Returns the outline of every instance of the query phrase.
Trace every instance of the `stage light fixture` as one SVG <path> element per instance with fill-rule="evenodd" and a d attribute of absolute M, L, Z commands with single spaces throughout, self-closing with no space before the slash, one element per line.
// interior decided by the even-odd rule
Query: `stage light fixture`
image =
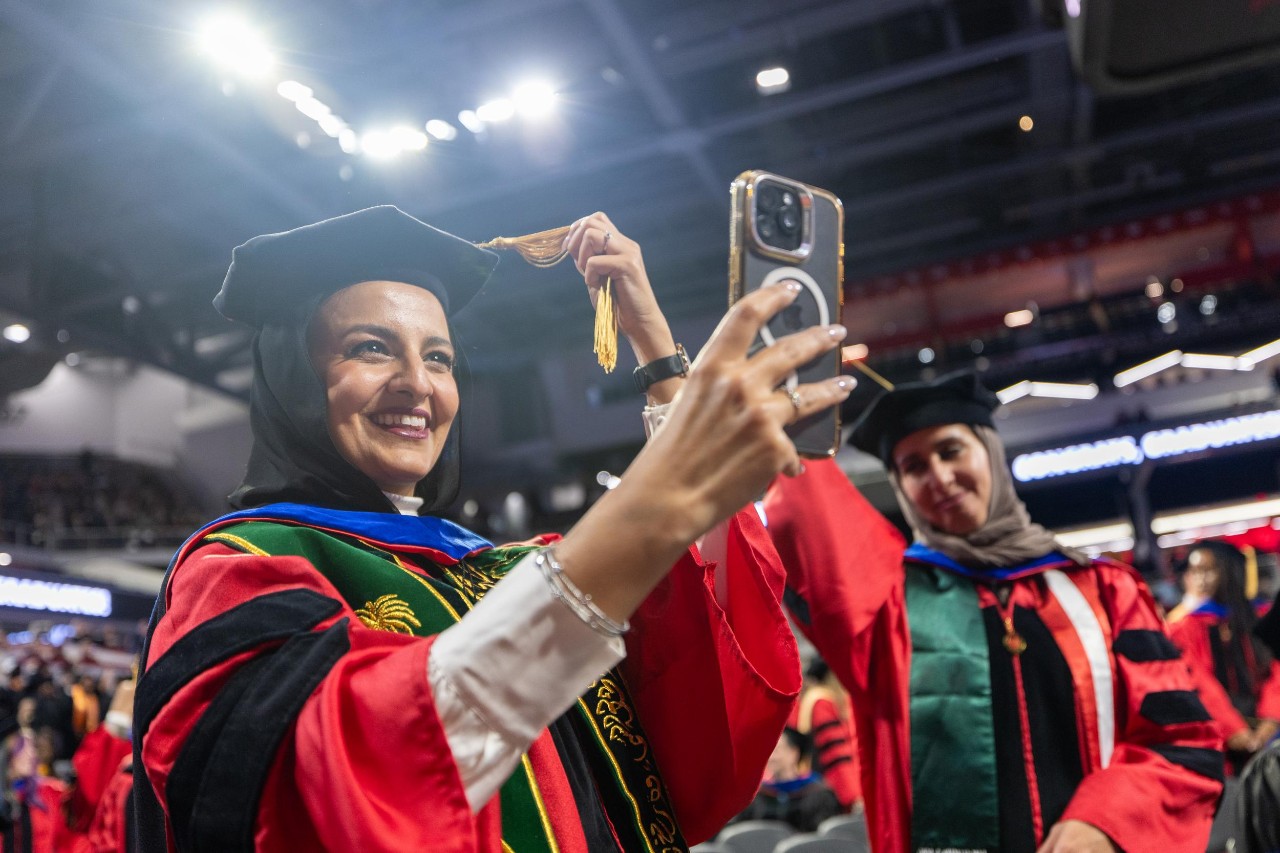
<path fill-rule="evenodd" d="M 476 117 L 483 123 L 499 123 L 511 119 L 515 113 L 515 106 L 511 100 L 506 98 L 497 98 L 480 105 L 475 112 Z"/>
<path fill-rule="evenodd" d="M 29 327 L 19 323 L 7 325 L 3 330 L 3 337 L 7 340 L 14 343 L 24 343 L 32 336 Z"/>
<path fill-rule="evenodd" d="M 931 347 L 925 347 L 918 351 L 918 359 L 923 364 L 930 364 L 936 359 L 936 353 Z"/>
<path fill-rule="evenodd" d="M 787 91 L 790 87 L 790 76 L 788 70 L 784 67 L 779 66 L 763 69 L 756 74 L 756 84 L 758 92 L 763 95 L 771 95 Z"/>
<path fill-rule="evenodd" d="M 1158 534 L 1173 534 L 1191 531 L 1200 528 L 1233 523 L 1265 520 L 1280 514 L 1280 499 L 1261 500 L 1200 510 L 1162 515 L 1153 519 L 1152 530 Z"/>
<path fill-rule="evenodd" d="M 1280 339 L 1279 339 L 1244 353 L 1238 358 L 1242 364 L 1247 364 L 1251 367 L 1278 355 L 1280 355 Z"/>
<path fill-rule="evenodd" d="M 1031 132 L 1034 128 L 1034 121 L 1032 117 L 1028 115 L 1024 115 L 1019 118 L 1018 125 L 1020 130 L 1024 132 Z"/>
<path fill-rule="evenodd" d="M 332 114 L 332 110 L 324 103 L 312 96 L 308 96 L 296 101 L 295 105 L 299 112 L 313 120 L 318 121 L 324 117 Z"/>
<path fill-rule="evenodd" d="M 476 111 L 470 110 L 464 110 L 458 113 L 458 122 L 464 126 L 468 131 L 474 134 L 481 134 L 485 129 L 485 124 L 479 117 Z"/>
<path fill-rule="evenodd" d="M 1244 364 L 1241 359 L 1233 356 L 1208 354 L 1186 353 L 1181 358 L 1181 366 L 1189 368 L 1220 370 L 1251 370 L 1253 366 Z"/>
<path fill-rule="evenodd" d="M 1034 320 L 1034 312 L 1028 309 L 1023 309 L 1007 313 L 1004 318 L 1005 325 L 1010 328 L 1015 328 L 1031 324 Z"/>
<path fill-rule="evenodd" d="M 458 132 L 456 127 L 446 121 L 438 119 L 433 119 L 426 122 L 425 129 L 428 134 L 438 140 L 443 141 L 451 141 L 456 138 Z"/>
<path fill-rule="evenodd" d="M 998 398 L 1001 404 L 1007 404 L 1028 395 L 1030 391 L 1031 382 L 1024 380 L 1007 387 L 996 392 Z"/>
<path fill-rule="evenodd" d="M 1134 530 L 1130 522 L 1119 522 L 1074 530 L 1055 532 L 1055 538 L 1061 545 L 1071 548 L 1081 548 L 1098 547 L 1104 545 L 1120 545 L 1127 542 L 1127 547 L 1115 547 L 1106 550 L 1126 550 L 1133 545 Z"/>
<path fill-rule="evenodd" d="M 346 126 L 345 122 L 339 117 L 333 114 L 328 114 L 318 119 L 318 124 L 322 131 L 328 136 L 332 138 L 338 138 Z"/>
<path fill-rule="evenodd" d="M 1121 388 L 1175 366 L 1180 365 L 1183 354 L 1180 350 L 1174 350 L 1116 374 L 1113 381 L 1116 388 Z"/>
<path fill-rule="evenodd" d="M 1212 294 L 1207 294 L 1201 300 L 1199 306 L 1199 310 L 1201 314 L 1207 317 L 1215 313 L 1218 302 L 1217 297 Z"/>
<path fill-rule="evenodd" d="M 231 15 L 208 19 L 199 31 L 198 42 L 200 50 L 221 66 L 246 76 L 261 77 L 275 67 L 276 61 L 265 39 L 244 21 Z"/>
<path fill-rule="evenodd" d="M 1045 398 L 1080 400 L 1092 400 L 1098 396 L 1099 390 L 1096 384 L 1085 384 L 1046 382 L 1022 381 L 997 392 L 997 397 L 1005 404 L 1026 396 Z"/>
<path fill-rule="evenodd" d="M 1176 317 L 1176 306 L 1171 302 L 1164 302 L 1157 308 L 1157 319 L 1162 325 L 1166 325 L 1174 321 Z"/>
<path fill-rule="evenodd" d="M 557 99 L 557 93 L 551 85 L 544 81 L 529 81 L 517 86 L 512 95 L 512 102 L 516 111 L 523 117 L 533 119 L 544 118 L 554 111 Z"/>
<path fill-rule="evenodd" d="M 286 80 L 278 84 L 277 89 L 277 93 L 284 98 L 295 103 L 305 98 L 313 97 L 313 89 L 293 80 Z"/>

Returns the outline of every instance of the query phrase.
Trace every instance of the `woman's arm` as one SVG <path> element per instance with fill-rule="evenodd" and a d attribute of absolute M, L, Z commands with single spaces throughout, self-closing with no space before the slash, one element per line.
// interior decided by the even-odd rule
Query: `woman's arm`
<path fill-rule="evenodd" d="M 799 387 L 800 409 L 776 390 L 792 369 L 837 346 L 846 332 L 841 326 L 813 328 L 791 336 L 749 358 L 746 351 L 765 322 L 797 297 L 799 286 L 789 282 L 753 293 L 730 310 L 700 355 L 687 380 L 669 379 L 670 386 L 650 388 L 650 403 L 661 404 L 673 393 L 676 404 L 662 427 L 628 469 L 620 486 L 603 497 L 574 527 L 557 548 L 566 576 L 615 620 L 627 619 L 691 543 L 754 499 L 779 472 L 799 473 L 800 461 L 784 429 L 790 422 L 842 402 L 853 386 L 845 377 Z M 644 271 L 638 246 L 620 234 L 604 214 L 596 213 L 572 225 L 565 245 L 582 273 L 594 302 L 606 278 L 613 279 L 619 324 L 641 363 L 673 353 L 675 345 Z"/>
<path fill-rule="evenodd" d="M 1097 566 L 1098 591 L 1110 623 L 1116 674 L 1116 743 L 1110 764 L 1085 776 L 1062 816 L 1062 822 L 1081 821 L 1104 832 L 1119 848 L 1130 853 L 1196 853 L 1203 850 L 1221 791 L 1224 760 L 1216 727 L 1196 692 L 1196 684 L 1176 647 L 1169 640 L 1145 584 L 1133 570 L 1117 566 Z"/>

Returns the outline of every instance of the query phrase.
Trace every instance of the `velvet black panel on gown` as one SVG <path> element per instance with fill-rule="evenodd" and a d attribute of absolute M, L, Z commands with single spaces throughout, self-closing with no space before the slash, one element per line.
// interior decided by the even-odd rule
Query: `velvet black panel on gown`
<path fill-rule="evenodd" d="M 1027 641 L 1027 647 L 1020 657 L 1039 802 L 1045 833 L 1060 818 L 1083 777 L 1072 674 L 1049 630 L 1034 612 L 1015 606 L 1013 614 L 1014 629 Z M 1020 715 L 1012 655 L 1003 647 L 1004 627 L 995 607 L 987 607 L 983 612 L 990 653 L 993 709 L 1000 804 L 1001 850 L 1005 853 L 1034 853 L 1036 847 L 1029 785 L 1023 755 Z"/>

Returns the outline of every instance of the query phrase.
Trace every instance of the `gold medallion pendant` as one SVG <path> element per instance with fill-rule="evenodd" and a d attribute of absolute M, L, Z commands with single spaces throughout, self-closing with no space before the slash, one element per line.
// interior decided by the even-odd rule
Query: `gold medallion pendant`
<path fill-rule="evenodd" d="M 1006 632 L 1002 640 L 1003 645 L 1009 653 L 1016 656 L 1021 654 L 1027 649 L 1027 641 L 1014 629 L 1011 616 L 1004 616 L 1002 619 Z"/>
<path fill-rule="evenodd" d="M 1019 655 L 1025 651 L 1027 647 L 1027 641 L 1020 635 L 1012 630 L 1003 637 L 1003 644 L 1007 651 L 1014 655 Z"/>

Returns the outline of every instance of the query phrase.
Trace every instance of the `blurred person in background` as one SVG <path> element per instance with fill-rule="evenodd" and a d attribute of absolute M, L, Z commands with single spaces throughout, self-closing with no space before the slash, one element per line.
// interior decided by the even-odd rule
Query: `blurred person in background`
<path fill-rule="evenodd" d="M 927 382 L 904 384 L 879 395 L 854 423 L 851 443 L 881 460 L 916 541 L 907 548 L 897 530 L 860 495 L 833 461 L 810 462 L 800 477 L 776 480 L 763 502 L 770 532 L 786 567 L 793 616 L 852 695 L 869 835 L 875 853 L 904 853 L 925 848 L 1040 853 L 1170 853 L 1203 851 L 1222 786 L 1223 762 L 1220 739 L 1137 571 L 1113 561 L 1090 558 L 1059 545 L 1050 532 L 1032 522 L 1016 492 L 992 415 L 999 400 L 971 374 L 954 374 Z"/>
<path fill-rule="evenodd" d="M 1239 793 L 1236 799 L 1234 853 L 1272 853 L 1280 849 L 1280 739 L 1273 739 L 1269 746 L 1264 746 L 1244 768 L 1239 777 Z M 1280 604 L 1280 592 L 1276 599 L 1254 627 L 1253 636 L 1264 643 L 1273 659 L 1280 657 Z"/>
<path fill-rule="evenodd" d="M 861 786 L 856 749 L 856 737 L 847 693 L 831 675 L 830 667 L 818 656 L 806 666 L 801 694 L 788 724 L 810 739 L 812 748 L 812 765 L 835 794 L 844 813 L 861 806 Z"/>
<path fill-rule="evenodd" d="M 751 800 L 800 684 L 798 652 L 781 609 L 782 570 L 749 502 L 781 471 L 798 473 L 799 459 L 783 427 L 846 398 L 848 381 L 802 386 L 798 397 L 774 392 L 793 368 L 833 349 L 844 329 L 812 328 L 748 358 L 761 324 L 795 299 L 798 285 L 761 289 L 731 310 L 690 370 L 683 362 L 648 282 L 638 248 L 599 213 L 576 222 L 564 242 L 595 299 L 610 280 L 620 325 L 642 365 L 676 363 L 647 390 L 652 437 L 620 482 L 564 536 L 500 548 L 435 515 L 457 495 L 461 347 L 449 322 L 488 278 L 495 256 L 386 206 L 250 241 L 236 249 L 216 307 L 254 327 L 253 448 L 235 512 L 199 530 L 173 559 L 153 619 L 135 704 L 135 817 L 142 849 L 438 851 L 681 849 L 710 835 Z"/>
<path fill-rule="evenodd" d="M 1218 540 L 1207 540 L 1194 545 L 1187 554 L 1182 580 L 1185 592 L 1182 603 L 1169 614 L 1170 635 L 1198 679 L 1201 697 L 1217 724 L 1235 769 L 1274 738 L 1280 728 L 1280 666 L 1266 644 L 1253 633 L 1260 616 L 1250 593 L 1256 591 L 1256 568 L 1250 570 L 1245 553 L 1228 543 Z"/>
<path fill-rule="evenodd" d="M 789 725 L 783 731 L 768 761 L 765 778 L 755 799 L 733 822 L 748 820 L 771 820 L 782 821 L 803 832 L 814 832 L 823 821 L 845 812 L 836 795 L 818 772 L 812 768 L 813 743 L 809 737 Z"/>

